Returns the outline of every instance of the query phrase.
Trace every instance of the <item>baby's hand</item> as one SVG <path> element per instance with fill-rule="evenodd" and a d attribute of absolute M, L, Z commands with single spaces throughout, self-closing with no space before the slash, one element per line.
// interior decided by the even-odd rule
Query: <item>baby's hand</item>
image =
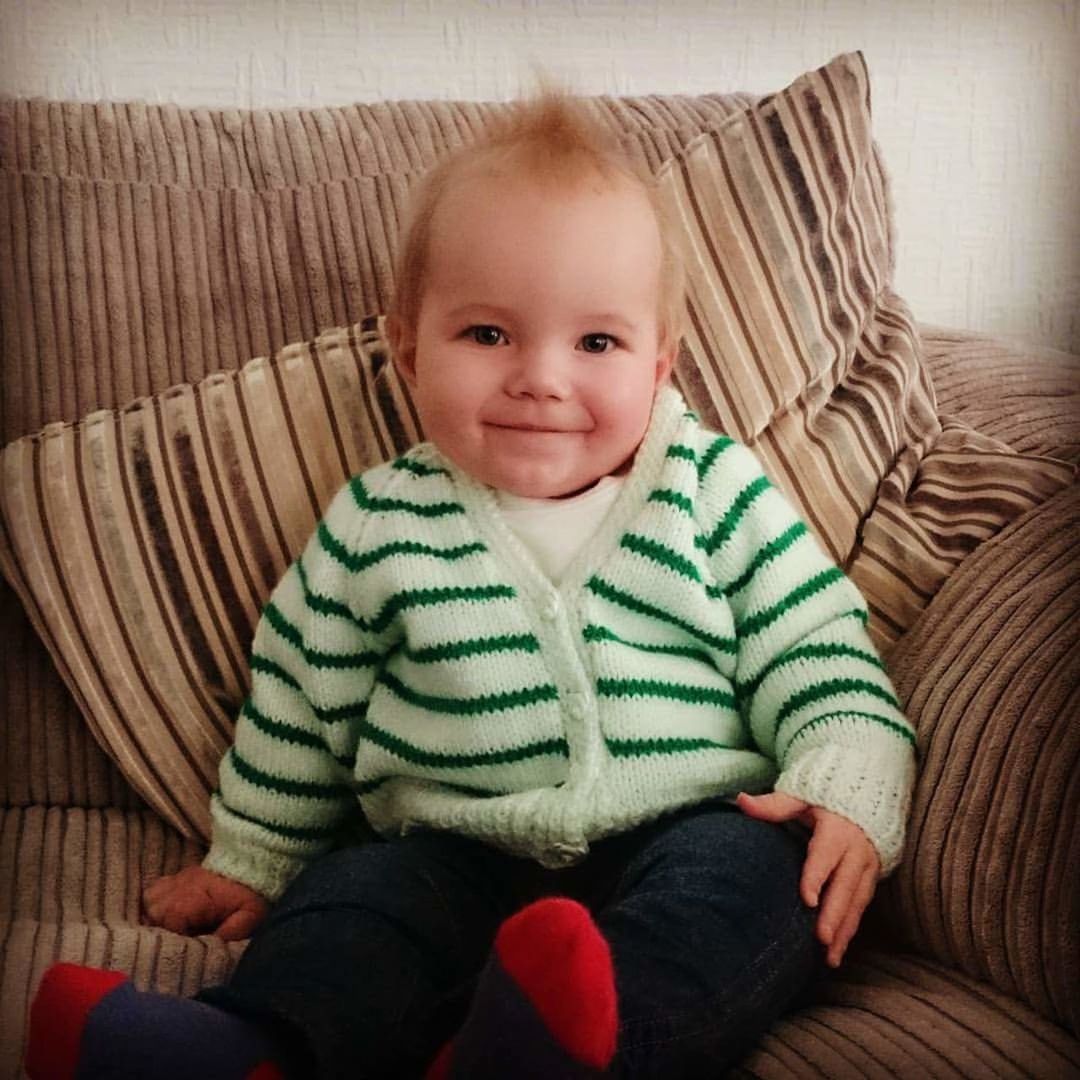
<path fill-rule="evenodd" d="M 875 891 L 880 868 L 880 859 L 874 846 L 861 828 L 845 817 L 781 792 L 755 796 L 739 793 L 737 800 L 738 807 L 751 817 L 774 822 L 797 819 L 813 830 L 800 884 L 801 895 L 808 906 L 816 908 L 823 886 L 828 885 L 817 924 L 817 936 L 828 947 L 827 962 L 834 968 L 838 966 Z"/>
<path fill-rule="evenodd" d="M 180 934 L 195 934 L 212 932 L 225 941 L 239 940 L 248 937 L 265 916 L 269 908 L 267 901 L 259 894 L 243 884 L 209 871 L 198 865 L 191 865 L 174 875 L 158 878 L 145 889 L 143 895 L 144 907 L 150 923 Z"/>

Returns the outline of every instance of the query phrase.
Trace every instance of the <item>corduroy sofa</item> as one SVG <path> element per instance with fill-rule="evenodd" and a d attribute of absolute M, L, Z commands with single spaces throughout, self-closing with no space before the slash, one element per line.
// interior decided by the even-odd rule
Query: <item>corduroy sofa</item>
<path fill-rule="evenodd" d="M 139 986 L 186 994 L 224 977 L 244 946 L 177 936 L 139 923 L 144 882 L 201 857 L 207 824 L 202 805 L 245 685 L 244 653 L 262 602 L 340 481 L 421 437 L 407 395 L 388 365 L 380 318 L 392 285 L 393 238 L 410 178 L 481 126 L 497 105 L 411 102 L 276 112 L 13 100 L 0 102 L 0 326 L 3 358 L 0 517 L 4 822 L 0 834 L 0 1077 L 19 1077 L 26 1007 L 43 970 L 58 959 L 128 970 Z M 854 53 L 761 100 L 744 94 L 595 99 L 595 109 L 658 178 L 689 264 L 691 321 L 675 381 L 706 420 L 748 441 L 870 599 L 871 625 L 917 733 L 920 770 L 903 864 L 883 884 L 845 961 L 733 1071 L 756 1077 L 1080 1076 L 1080 575 L 1076 553 L 1080 539 L 1080 357 L 920 324 L 891 289 L 894 241 L 886 175 L 869 133 L 869 74 Z"/>

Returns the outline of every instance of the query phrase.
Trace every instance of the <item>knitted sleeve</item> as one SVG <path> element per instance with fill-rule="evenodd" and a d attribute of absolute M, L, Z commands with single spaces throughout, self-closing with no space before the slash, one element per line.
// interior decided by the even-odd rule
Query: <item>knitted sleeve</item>
<path fill-rule="evenodd" d="M 388 646 L 386 638 L 371 631 L 349 601 L 352 577 L 349 565 L 352 538 L 363 526 L 363 517 L 347 486 L 338 494 L 304 550 L 276 586 L 256 628 L 251 655 L 252 688 L 238 718 L 234 740 L 219 768 L 219 788 L 212 798 L 213 841 L 203 866 L 247 885 L 273 901 L 308 862 L 331 848 L 342 826 L 358 811 L 353 775 L 357 741 L 356 722 L 363 717 L 378 666 Z"/>
<path fill-rule="evenodd" d="M 861 826 L 880 856 L 884 877 L 900 860 L 915 771 L 914 731 L 901 709 L 890 680 L 866 630 L 867 607 L 857 588 L 831 560 L 783 494 L 768 479 L 749 448 L 721 437 L 714 483 L 701 493 L 710 518 L 705 543 L 717 581 L 729 600 L 735 624 L 737 649 L 736 694 L 755 745 L 778 764 L 779 775 L 774 788 L 842 815 Z"/>

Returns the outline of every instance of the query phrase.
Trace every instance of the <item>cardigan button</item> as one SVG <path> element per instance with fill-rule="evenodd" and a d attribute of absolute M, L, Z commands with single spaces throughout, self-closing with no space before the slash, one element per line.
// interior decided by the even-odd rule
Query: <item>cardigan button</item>
<path fill-rule="evenodd" d="M 586 712 L 585 703 L 585 695 L 581 692 L 570 692 L 566 694 L 566 709 L 568 713 L 574 720 L 582 720 Z"/>
<path fill-rule="evenodd" d="M 551 594 L 547 599 L 541 611 L 542 617 L 548 621 L 553 621 L 558 618 L 560 610 L 560 603 L 557 594 Z"/>

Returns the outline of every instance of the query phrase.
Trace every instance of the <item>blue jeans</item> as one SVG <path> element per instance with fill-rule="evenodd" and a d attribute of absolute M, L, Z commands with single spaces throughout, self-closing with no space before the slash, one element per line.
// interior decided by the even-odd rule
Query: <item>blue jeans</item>
<path fill-rule="evenodd" d="M 198 996 L 284 1033 L 292 1071 L 303 1078 L 400 1078 L 421 1075 L 440 1047 L 460 1027 L 499 923 L 528 903 L 545 895 L 571 896 L 588 906 L 612 949 L 621 1021 L 612 1077 L 714 1077 L 746 1053 L 762 1033 L 824 969 L 824 949 L 813 936 L 816 913 L 801 902 L 798 888 L 809 832 L 750 819 L 731 804 L 715 801 L 675 813 L 627 833 L 596 842 L 581 865 L 553 871 L 464 837 L 428 831 L 336 851 L 317 861 L 296 879 L 257 931 L 228 985 Z"/>

